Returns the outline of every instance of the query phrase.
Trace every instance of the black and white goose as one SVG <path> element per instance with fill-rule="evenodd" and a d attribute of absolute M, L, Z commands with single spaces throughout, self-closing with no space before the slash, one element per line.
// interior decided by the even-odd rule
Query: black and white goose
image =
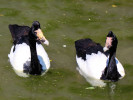
<path fill-rule="evenodd" d="M 116 51 L 118 42 L 117 37 L 112 33 L 114 32 L 110 31 L 107 36 L 106 39 L 105 47 L 104 48 L 98 43 L 93 42 L 91 39 L 83 39 L 75 41 L 76 55 L 76 59 L 78 66 L 77 68 L 81 75 L 85 77 L 85 78 L 90 84 L 94 86 L 98 86 L 102 87 L 106 85 L 105 80 L 112 81 L 114 82 L 120 80 L 118 79 L 122 79 L 125 75 L 125 73 L 124 69 L 122 65 L 116 57 Z"/>
<path fill-rule="evenodd" d="M 47 39 L 44 36 L 42 32 L 40 27 L 40 23 L 38 21 L 34 21 L 31 27 L 25 26 L 20 26 L 15 24 L 13 25 L 9 25 L 9 27 L 13 40 L 13 46 L 11 48 L 10 54 L 8 54 L 9 60 L 13 68 L 18 75 L 23 77 L 27 77 L 31 74 L 32 75 L 41 75 L 45 74 L 50 67 L 50 63 L 49 58 L 45 50 L 41 44 L 42 43 L 49 45 L 49 43 Z"/>

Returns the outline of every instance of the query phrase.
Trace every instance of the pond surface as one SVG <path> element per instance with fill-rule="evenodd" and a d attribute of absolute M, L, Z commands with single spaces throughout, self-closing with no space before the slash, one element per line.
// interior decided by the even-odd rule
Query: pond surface
<path fill-rule="evenodd" d="M 133 100 L 133 44 L 133 0 L 0 0 L 0 100 Z M 91 38 L 95 41 L 101 43 L 101 45 L 104 45 L 106 34 L 111 30 L 114 32 L 118 38 L 119 41 L 117 53 L 117 57 L 123 65 L 125 69 L 126 73 L 125 78 L 115 83 L 109 83 L 106 87 L 102 88 L 97 87 L 95 88 L 90 85 L 78 72 L 76 69 L 76 66 L 74 41 L 78 39 L 85 38 Z M 31 24 L 34 20 L 38 20 L 41 24 L 41 27 L 47 39 L 49 40 L 50 44 L 48 47 L 44 46 L 50 58 L 51 62 L 51 67 L 47 74 L 43 76 L 32 76 L 28 78 L 22 78 L 16 75 L 11 66 L 8 60 L 8 54 L 10 50 L 12 43 L 12 39 L 8 27 L 9 24 L 13 24 L 26 25 L 31 26 Z"/>

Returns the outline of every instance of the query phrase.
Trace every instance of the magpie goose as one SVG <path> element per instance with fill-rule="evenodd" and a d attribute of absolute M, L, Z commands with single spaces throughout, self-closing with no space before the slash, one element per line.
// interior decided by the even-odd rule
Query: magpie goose
<path fill-rule="evenodd" d="M 117 38 L 113 32 L 111 30 L 106 37 L 105 47 L 103 47 L 98 43 L 96 43 L 90 39 L 82 39 L 75 41 L 76 55 L 76 61 L 78 65 L 77 69 L 81 75 L 85 77 L 85 78 L 91 85 L 95 86 L 99 86 L 101 87 L 106 86 L 105 80 L 108 81 L 116 82 L 117 81 L 125 76 L 125 72 L 123 67 L 122 65 L 116 57 L 116 51 L 118 42 Z"/>
<path fill-rule="evenodd" d="M 41 30 L 40 23 L 38 21 L 34 21 L 31 27 L 27 26 L 21 26 L 16 24 L 10 25 L 9 24 L 9 29 L 11 33 L 13 40 L 13 46 L 11 47 L 10 54 L 8 54 L 9 60 L 13 68 L 17 75 L 18 75 L 22 77 L 28 77 L 30 75 L 42 75 L 46 73 L 50 67 L 50 63 L 49 58 L 45 50 L 41 44 L 42 43 L 49 45 L 49 43 L 48 41 L 43 34 L 43 32 Z"/>

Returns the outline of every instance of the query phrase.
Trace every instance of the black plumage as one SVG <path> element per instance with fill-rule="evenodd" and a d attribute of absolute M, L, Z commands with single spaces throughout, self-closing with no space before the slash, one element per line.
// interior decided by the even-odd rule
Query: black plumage
<path fill-rule="evenodd" d="M 103 47 L 98 43 L 93 42 L 92 40 L 88 38 L 89 39 L 82 39 L 75 41 L 75 43 L 76 53 L 78 57 L 82 57 L 82 59 L 86 60 L 86 54 L 92 55 L 90 54 L 94 53 L 97 54 L 98 52 L 99 51 L 103 53 L 104 51 L 103 52 Z"/>
<path fill-rule="evenodd" d="M 106 80 L 117 81 L 121 78 L 119 77 L 122 77 L 118 71 L 115 56 L 116 58 L 116 51 L 118 42 L 117 38 L 112 31 L 110 31 L 107 36 L 106 39 L 108 38 L 112 40 L 109 40 L 111 44 L 106 43 L 107 46 L 108 44 L 107 50 L 104 51 L 104 49 L 100 44 L 95 42 L 88 38 L 89 39 L 82 39 L 75 41 L 76 54 L 79 59 L 81 57 L 84 61 L 88 61 L 87 60 L 86 56 L 89 55 L 91 56 L 92 52 L 93 53 L 97 55 L 99 51 L 100 52 L 105 56 L 108 58 L 106 59 L 110 61 L 109 62 L 107 61 L 105 62 L 108 62 L 106 66 L 105 65 L 105 69 L 102 72 L 100 78 L 102 80 Z M 96 65 L 97 67 L 100 65 Z M 92 66 L 88 66 L 88 68 L 90 67 Z M 80 67 L 81 69 L 81 66 Z"/>

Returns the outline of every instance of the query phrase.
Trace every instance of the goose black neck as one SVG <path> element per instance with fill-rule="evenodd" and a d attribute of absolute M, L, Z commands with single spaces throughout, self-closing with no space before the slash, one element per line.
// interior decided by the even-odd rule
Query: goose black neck
<path fill-rule="evenodd" d="M 114 62 L 116 54 L 116 49 L 112 50 L 109 50 L 110 54 L 109 55 L 109 60 L 108 67 L 110 63 L 111 65 L 113 60 Z"/>
<path fill-rule="evenodd" d="M 111 65 L 115 66 L 116 64 L 115 58 L 116 54 L 116 52 L 112 53 L 110 53 L 109 57 L 109 61 L 107 66 L 108 68 L 112 66 Z"/>
<path fill-rule="evenodd" d="M 117 69 L 117 66 L 115 58 L 116 56 L 116 52 L 111 53 L 113 52 L 111 52 L 109 57 L 109 61 L 107 66 L 106 69 L 107 67 L 106 78 L 109 80 L 114 81 L 118 81 L 120 76 L 120 75 Z"/>
<path fill-rule="evenodd" d="M 115 66 L 116 65 L 115 56 L 116 58 L 116 53 L 117 45 L 113 45 L 109 50 L 109 61 L 107 67 L 110 67 L 111 65 Z"/>
<path fill-rule="evenodd" d="M 106 68 L 105 69 L 103 74 L 102 75 L 101 79 L 106 80 L 110 80 L 116 82 L 114 81 L 118 81 L 121 76 L 120 75 L 117 69 L 117 66 L 115 58 L 116 56 L 116 48 L 112 49 L 110 49 L 109 60 L 109 61 Z"/>
<path fill-rule="evenodd" d="M 30 69 L 29 73 L 33 75 L 40 75 L 42 70 L 42 68 L 41 64 L 40 64 L 37 56 L 36 45 L 36 40 L 33 34 L 29 34 L 29 42 L 31 54 L 31 62 Z"/>

